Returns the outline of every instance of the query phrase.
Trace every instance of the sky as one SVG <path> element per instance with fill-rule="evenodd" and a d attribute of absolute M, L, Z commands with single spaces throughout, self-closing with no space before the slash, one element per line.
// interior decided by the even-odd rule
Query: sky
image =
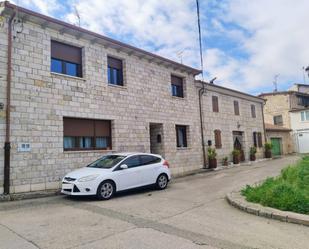
<path fill-rule="evenodd" d="M 286 90 L 294 83 L 309 83 L 308 75 L 304 73 L 303 68 L 309 66 L 309 28 L 305 26 L 309 23 L 309 0 L 200 0 L 200 7 L 204 68 L 204 80 L 208 81 L 217 76 L 216 84 L 254 94 L 273 91 L 275 77 L 277 80 L 278 90 Z M 129 44 L 199 69 L 200 65 L 196 5 L 196 0 L 47 0 L 15 0 L 11 2 L 26 8 L 78 25 L 76 10 L 80 17 L 80 25 L 85 28 Z"/>

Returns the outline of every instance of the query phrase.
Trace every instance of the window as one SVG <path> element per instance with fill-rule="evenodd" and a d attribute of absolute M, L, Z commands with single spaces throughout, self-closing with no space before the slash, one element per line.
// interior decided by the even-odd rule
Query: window
<path fill-rule="evenodd" d="M 183 84 L 183 78 L 171 75 L 171 86 L 172 96 L 174 96 L 183 98 L 184 97 Z"/>
<path fill-rule="evenodd" d="M 103 157 L 88 165 L 87 167 L 96 168 L 103 168 L 107 169 L 111 168 L 115 166 L 121 161 L 125 158 L 125 156 L 117 155 L 108 155 Z"/>
<path fill-rule="evenodd" d="M 303 107 L 308 107 L 309 105 L 309 97 L 303 96 L 298 96 L 298 105 L 305 106 Z"/>
<path fill-rule="evenodd" d="M 123 64 L 122 60 L 107 56 L 108 68 L 108 82 L 109 84 L 123 86 Z"/>
<path fill-rule="evenodd" d="M 254 146 L 259 148 L 263 147 L 262 138 L 262 133 L 260 132 L 253 132 L 253 140 Z"/>
<path fill-rule="evenodd" d="M 222 148 L 221 136 L 221 132 L 220 130 L 216 130 L 214 131 L 215 143 L 215 147 L 218 149 Z"/>
<path fill-rule="evenodd" d="M 251 105 L 251 114 L 252 118 L 256 118 L 256 110 L 255 105 Z"/>
<path fill-rule="evenodd" d="M 212 102 L 213 112 L 219 112 L 219 108 L 218 97 L 216 96 L 212 96 Z"/>
<path fill-rule="evenodd" d="M 125 164 L 129 167 L 127 168 L 130 168 L 137 167 L 141 165 L 140 157 L 138 156 L 131 156 L 131 157 L 127 159 L 122 163 Z"/>
<path fill-rule="evenodd" d="M 111 121 L 101 120 L 82 119 L 76 118 L 63 118 L 64 132 L 64 142 L 63 146 L 65 151 L 72 150 L 90 150 L 103 149 L 101 150 L 111 149 Z"/>
<path fill-rule="evenodd" d="M 273 117 L 274 123 L 274 125 L 278 125 L 282 126 L 283 124 L 283 120 L 282 115 L 278 115 Z"/>
<path fill-rule="evenodd" d="M 180 125 L 176 125 L 176 133 L 177 143 L 177 147 L 187 147 L 187 126 Z"/>
<path fill-rule="evenodd" d="M 62 43 L 55 41 L 51 41 L 51 72 L 59 73 L 77 77 L 82 77 L 82 61 L 81 48 L 80 48 Z"/>
<path fill-rule="evenodd" d="M 161 159 L 158 157 L 147 155 L 142 155 L 140 156 L 141 164 L 142 165 L 146 165 L 153 164 L 161 162 Z"/>
<path fill-rule="evenodd" d="M 309 111 L 302 111 L 301 114 L 301 121 L 309 121 Z"/>
<path fill-rule="evenodd" d="M 235 115 L 240 115 L 239 108 L 239 102 L 238 101 L 234 101 L 234 111 Z"/>

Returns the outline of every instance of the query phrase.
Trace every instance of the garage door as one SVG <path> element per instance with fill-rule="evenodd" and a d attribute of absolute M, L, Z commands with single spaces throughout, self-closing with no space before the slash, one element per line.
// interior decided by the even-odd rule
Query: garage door
<path fill-rule="evenodd" d="M 308 132 L 304 132 L 302 133 L 298 133 L 298 141 L 299 149 L 299 153 L 309 153 L 309 134 Z"/>

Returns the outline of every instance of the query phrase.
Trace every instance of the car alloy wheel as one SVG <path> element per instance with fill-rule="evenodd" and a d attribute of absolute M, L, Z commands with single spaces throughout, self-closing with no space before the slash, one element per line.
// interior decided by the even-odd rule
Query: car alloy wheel
<path fill-rule="evenodd" d="M 98 191 L 97 195 L 99 198 L 100 199 L 106 200 L 111 198 L 113 195 L 115 191 L 115 189 L 114 184 L 110 181 L 105 181 L 101 183 L 98 189 Z"/>
<path fill-rule="evenodd" d="M 161 174 L 158 178 L 157 181 L 157 185 L 159 189 L 165 189 L 167 187 L 168 181 L 167 176 L 165 174 Z"/>

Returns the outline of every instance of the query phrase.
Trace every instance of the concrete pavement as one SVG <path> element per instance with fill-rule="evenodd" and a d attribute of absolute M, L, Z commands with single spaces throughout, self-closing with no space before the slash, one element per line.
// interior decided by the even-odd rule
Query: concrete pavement
<path fill-rule="evenodd" d="M 263 218 L 244 213 L 227 204 L 224 198 L 225 194 L 241 187 L 261 180 L 268 176 L 278 175 L 281 169 L 291 163 L 295 162 L 298 158 L 293 156 L 266 162 L 257 163 L 252 166 L 241 166 L 221 171 L 200 174 L 177 179 L 165 191 L 156 191 L 146 190 L 117 195 L 114 199 L 107 201 L 97 201 L 91 198 L 69 198 L 62 196 L 4 203 L 0 203 L 0 249 L 47 248 L 81 248 L 144 249 L 167 248 L 184 249 L 247 248 L 304 249 L 309 248 L 309 229 L 306 227 Z"/>

